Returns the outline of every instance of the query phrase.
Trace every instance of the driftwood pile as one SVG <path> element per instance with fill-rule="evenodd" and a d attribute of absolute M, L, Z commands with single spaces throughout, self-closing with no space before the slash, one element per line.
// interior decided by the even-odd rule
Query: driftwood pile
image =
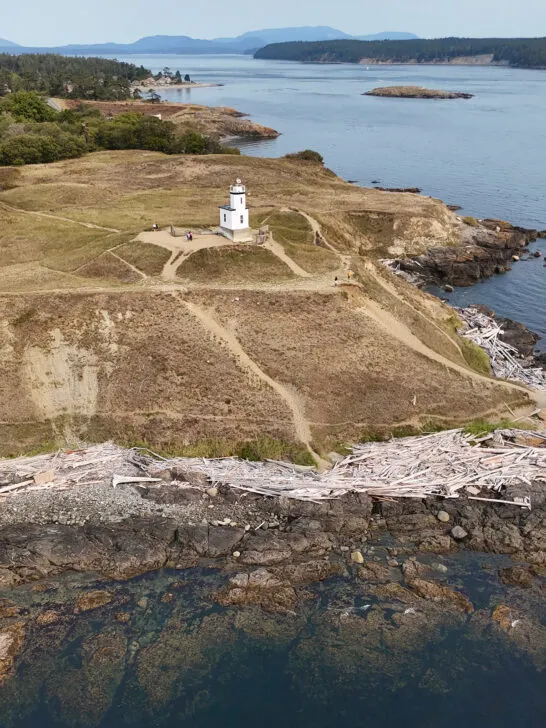
<path fill-rule="evenodd" d="M 490 357 L 492 370 L 496 377 L 521 382 L 533 389 L 546 391 L 546 382 L 542 368 L 524 368 L 518 357 L 518 350 L 500 339 L 504 331 L 494 320 L 473 307 L 455 309 L 457 313 L 464 323 L 464 327 L 458 332 L 463 336 L 484 349 Z"/>
<path fill-rule="evenodd" d="M 534 447 L 527 446 L 528 431 L 501 430 L 477 440 L 458 429 L 434 434 L 359 445 L 329 471 L 321 474 L 314 469 L 275 461 L 250 462 L 232 458 L 215 459 L 183 458 L 166 459 L 142 449 L 125 449 L 109 443 L 75 451 L 0 461 L 0 500 L 37 490 L 82 488 L 94 484 L 107 484 L 115 488 L 124 483 L 153 488 L 163 483 L 163 471 L 169 471 L 174 479 L 173 487 L 206 489 L 223 483 L 233 488 L 266 496 L 284 497 L 314 502 L 333 499 L 352 492 L 365 493 L 378 498 L 425 498 L 431 496 L 450 498 L 461 497 L 531 507 L 526 487 L 541 481 L 546 489 L 546 433 L 532 433 Z M 522 493 L 511 500 L 502 499 L 503 493 L 508 486 Z"/>

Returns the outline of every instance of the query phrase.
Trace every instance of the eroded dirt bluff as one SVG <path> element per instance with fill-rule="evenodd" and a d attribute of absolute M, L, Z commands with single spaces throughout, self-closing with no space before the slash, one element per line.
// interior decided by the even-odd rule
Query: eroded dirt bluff
<path fill-rule="evenodd" d="M 88 155 L 82 159 L 3 172 L 0 200 L 0 368 L 0 453 L 8 454 L 63 439 L 144 441 L 157 446 L 181 446 L 199 443 L 243 443 L 265 437 L 303 446 L 303 452 L 326 452 L 341 441 L 359 439 L 366 431 L 432 422 L 455 423 L 506 411 L 528 399 L 524 390 L 475 372 L 476 362 L 456 335 L 452 310 L 388 272 L 378 258 L 419 254 L 434 246 L 461 245 L 463 225 L 440 201 L 414 195 L 367 190 L 345 183 L 319 164 L 229 156 L 169 157 L 156 153 L 131 151 Z M 270 224 L 272 237 L 265 246 L 222 246 L 219 238 L 199 232 L 217 224 L 218 205 L 225 202 L 227 186 L 240 175 L 248 186 L 252 225 Z M 152 223 L 194 230 L 197 243 L 203 237 L 203 250 L 183 250 L 185 235 L 173 239 L 166 233 L 140 237 Z M 356 273 L 350 285 L 334 287 L 334 276 L 346 282 L 349 267 Z"/>
<path fill-rule="evenodd" d="M 98 440 L 114 437 L 125 441 L 142 440 L 158 445 L 190 444 L 217 439 L 236 443 L 266 436 L 289 442 L 315 442 L 325 447 L 335 440 L 357 438 L 364 429 L 421 419 L 461 420 L 484 414 L 505 402 L 514 404 L 525 396 L 522 392 L 491 381 L 467 369 L 453 346 L 452 360 L 429 349 L 404 325 L 377 305 L 370 305 L 359 291 L 347 300 L 339 293 L 239 291 L 180 294 L 151 292 L 85 295 L 76 293 L 0 298 L 2 392 L 0 403 L 2 452 L 25 449 L 60 436 Z"/>

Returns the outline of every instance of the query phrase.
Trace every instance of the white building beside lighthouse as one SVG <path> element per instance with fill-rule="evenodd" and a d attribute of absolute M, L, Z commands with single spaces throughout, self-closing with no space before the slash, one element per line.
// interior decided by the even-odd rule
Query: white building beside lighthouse
<path fill-rule="evenodd" d="M 234 242 L 249 242 L 253 240 L 252 234 L 249 225 L 249 212 L 246 202 L 246 188 L 240 179 L 237 179 L 234 185 L 230 186 L 230 203 L 220 207 L 220 228 L 223 235 Z"/>

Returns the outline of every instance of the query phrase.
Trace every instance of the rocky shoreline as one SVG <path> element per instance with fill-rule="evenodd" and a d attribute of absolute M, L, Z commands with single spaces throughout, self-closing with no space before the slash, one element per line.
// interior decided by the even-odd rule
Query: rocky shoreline
<path fill-rule="evenodd" d="M 42 630 L 63 629 L 92 610 L 129 625 L 148 604 L 149 595 L 129 598 L 127 581 L 143 573 L 167 569 L 171 575 L 169 587 L 154 597 L 158 604 L 176 601 L 183 604 L 188 570 L 213 569 L 219 581 L 208 599 L 226 608 L 259 608 L 265 625 L 267 613 L 292 615 L 303 614 L 317 584 L 337 578 L 355 595 L 364 589 L 367 600 L 373 599 L 373 619 L 385 620 L 390 609 L 399 614 L 398 639 L 405 640 L 404 615 L 419 615 L 430 626 L 479 615 L 479 620 L 546 665 L 546 630 L 537 619 L 536 605 L 546 586 L 546 491 L 540 482 L 528 487 L 533 499 L 533 511 L 506 505 L 453 500 L 374 501 L 367 495 L 351 495 L 338 500 L 315 503 L 243 494 L 227 486 L 211 488 L 207 494 L 191 489 L 180 492 L 166 480 L 159 488 L 125 486 L 144 504 L 158 510 L 120 520 L 109 508 L 102 507 L 101 518 L 80 525 L 76 509 L 71 514 L 39 517 L 29 522 L 22 507 L 20 520 L 0 528 L 0 683 L 12 673 L 28 632 L 35 636 Z M 488 609 L 473 603 L 461 581 L 466 556 L 475 552 L 489 554 L 493 562 L 486 567 L 503 601 L 493 598 Z M 364 620 L 357 607 L 343 608 L 346 619 Z M 177 586 L 175 572 L 185 575 Z M 62 513 L 60 496 L 54 508 Z M 167 504 L 173 507 L 168 514 L 161 511 Z"/>
<path fill-rule="evenodd" d="M 446 247 L 432 247 L 423 255 L 398 259 L 391 261 L 399 270 L 408 275 L 412 282 L 421 287 L 426 285 L 451 286 L 470 286 L 481 279 L 510 270 L 512 262 L 523 254 L 528 244 L 540 238 L 546 238 L 546 231 L 541 231 L 519 227 L 503 221 L 487 219 L 478 221 L 473 218 L 462 218 L 461 222 L 462 244 Z"/>

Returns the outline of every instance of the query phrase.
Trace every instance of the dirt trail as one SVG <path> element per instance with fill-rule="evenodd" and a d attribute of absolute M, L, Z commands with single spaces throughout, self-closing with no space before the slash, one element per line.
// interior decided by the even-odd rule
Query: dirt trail
<path fill-rule="evenodd" d="M 268 241 L 261 246 L 262 247 L 267 249 L 288 266 L 293 273 L 299 277 L 304 278 L 311 278 L 312 275 L 299 266 L 296 262 L 285 253 L 284 248 L 271 237 Z"/>
<path fill-rule="evenodd" d="M 290 388 L 273 379 L 263 371 L 260 367 L 245 351 L 232 331 L 218 322 L 211 313 L 194 303 L 184 302 L 188 309 L 214 337 L 224 343 L 231 353 L 235 356 L 242 368 L 253 374 L 277 392 L 287 405 L 292 413 L 294 426 L 297 438 L 301 441 L 319 464 L 327 465 L 313 450 L 311 444 L 312 437 L 309 423 L 305 415 L 299 396 Z"/>
<path fill-rule="evenodd" d="M 78 225 L 90 229 L 95 229 L 102 230 L 113 233 L 118 233 L 122 232 L 121 230 L 112 228 L 105 227 L 91 223 L 79 221 L 64 217 L 42 212 L 26 210 L 25 209 L 10 205 L 4 202 L 0 201 L 0 206 L 10 211 L 18 213 L 53 219 Z"/>
<path fill-rule="evenodd" d="M 490 386 L 501 386 L 506 388 L 523 392 L 539 401 L 544 393 L 531 391 L 519 385 L 488 377 L 456 363 L 432 350 L 413 334 L 409 328 L 375 302 L 368 299 L 366 305 L 356 310 L 373 319 L 389 335 L 394 337 L 406 346 L 418 353 L 446 367 L 480 383 Z"/>
<path fill-rule="evenodd" d="M 366 270 L 373 276 L 375 281 L 387 292 L 425 321 L 429 325 L 433 326 L 447 341 L 449 345 L 457 349 L 464 361 L 464 355 L 460 346 L 455 340 L 451 338 L 447 332 L 430 317 L 428 318 L 408 301 L 401 296 L 395 288 L 380 275 L 378 275 L 373 264 L 368 261 L 365 265 Z"/>
<path fill-rule="evenodd" d="M 105 251 L 113 256 L 137 274 L 144 280 L 149 277 L 142 271 L 115 253 L 114 250 Z"/>

